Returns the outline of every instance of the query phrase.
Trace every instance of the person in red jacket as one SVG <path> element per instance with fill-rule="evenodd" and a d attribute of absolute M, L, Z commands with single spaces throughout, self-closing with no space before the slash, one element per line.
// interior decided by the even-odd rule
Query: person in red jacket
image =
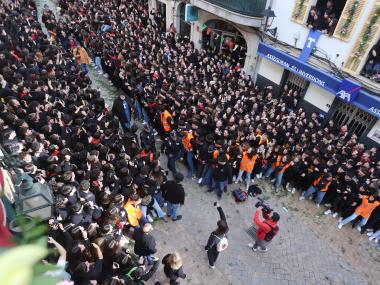
<path fill-rule="evenodd" d="M 276 212 L 262 211 L 263 208 L 263 207 L 259 206 L 255 212 L 253 220 L 257 227 L 256 236 L 256 240 L 255 244 L 249 244 L 248 246 L 252 248 L 253 251 L 267 251 L 267 246 L 278 232 L 279 232 L 279 228 L 277 224 L 280 219 L 280 215 Z M 263 215 L 264 221 L 260 221 L 260 215 L 261 211 Z"/>

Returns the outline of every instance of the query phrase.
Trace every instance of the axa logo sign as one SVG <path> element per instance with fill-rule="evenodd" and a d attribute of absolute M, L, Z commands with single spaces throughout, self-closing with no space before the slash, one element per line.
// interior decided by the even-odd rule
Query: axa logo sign
<path fill-rule="evenodd" d="M 351 94 L 345 91 L 345 90 L 341 90 L 337 93 L 335 94 L 341 99 L 348 102 L 351 102 Z"/>
<path fill-rule="evenodd" d="M 336 94 L 337 97 L 349 103 L 351 103 L 355 100 L 359 93 L 361 89 L 361 86 L 354 82 L 347 79 L 345 79 L 341 82 L 339 90 Z"/>

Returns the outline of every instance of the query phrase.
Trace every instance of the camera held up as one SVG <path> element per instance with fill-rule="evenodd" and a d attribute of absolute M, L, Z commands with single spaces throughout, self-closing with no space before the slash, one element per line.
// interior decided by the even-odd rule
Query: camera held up
<path fill-rule="evenodd" d="M 266 204 L 266 203 L 262 198 L 258 198 L 258 202 L 255 205 L 256 209 L 257 208 L 261 206 L 262 207 L 264 212 L 272 212 L 273 210 L 270 206 Z"/>

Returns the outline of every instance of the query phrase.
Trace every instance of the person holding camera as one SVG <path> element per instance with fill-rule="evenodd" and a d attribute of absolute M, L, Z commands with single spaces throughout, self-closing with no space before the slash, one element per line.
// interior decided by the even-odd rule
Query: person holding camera
<path fill-rule="evenodd" d="M 215 267 L 214 265 L 217 259 L 220 252 L 225 250 L 228 246 L 228 241 L 226 235 L 229 229 L 224 212 L 218 202 L 214 202 L 214 206 L 216 206 L 220 216 L 220 220 L 217 223 L 217 229 L 210 234 L 207 244 L 205 247 L 207 254 L 210 268 L 214 269 Z"/>
<path fill-rule="evenodd" d="M 263 252 L 267 251 L 267 246 L 278 233 L 279 232 L 279 228 L 277 224 L 280 219 L 280 215 L 276 212 L 275 212 L 267 206 L 261 201 L 254 205 L 258 208 L 255 212 L 253 220 L 257 227 L 256 236 L 256 240 L 255 244 L 249 244 L 248 246 L 254 251 L 258 250 Z M 260 212 L 263 215 L 264 221 L 260 221 Z"/>

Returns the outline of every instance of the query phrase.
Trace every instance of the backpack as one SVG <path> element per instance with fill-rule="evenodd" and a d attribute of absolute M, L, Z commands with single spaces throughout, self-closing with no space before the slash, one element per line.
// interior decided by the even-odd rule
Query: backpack
<path fill-rule="evenodd" d="M 233 197 L 234 197 L 236 202 L 243 202 L 247 199 L 248 195 L 248 193 L 247 192 L 242 190 L 239 188 L 240 189 L 236 189 L 232 191 Z"/>
<path fill-rule="evenodd" d="M 128 273 L 124 275 L 122 279 L 124 280 L 125 284 L 128 284 L 132 282 L 133 281 L 135 281 L 133 277 L 131 276 L 134 271 L 138 270 L 138 267 L 132 267 L 128 272 Z"/>
<path fill-rule="evenodd" d="M 262 194 L 262 190 L 256 185 L 251 185 L 248 189 L 248 195 L 249 195 L 253 197 L 257 196 L 258 195 Z"/>
<path fill-rule="evenodd" d="M 221 238 L 215 235 L 214 235 L 218 240 L 219 238 L 219 241 L 217 245 L 217 251 L 220 252 L 225 250 L 228 246 L 228 241 L 226 235 L 225 235 Z"/>
<path fill-rule="evenodd" d="M 279 230 L 278 226 L 273 227 L 267 223 L 264 224 L 267 224 L 271 229 L 270 231 L 266 233 L 264 240 L 268 242 L 272 240 L 275 237 Z"/>

